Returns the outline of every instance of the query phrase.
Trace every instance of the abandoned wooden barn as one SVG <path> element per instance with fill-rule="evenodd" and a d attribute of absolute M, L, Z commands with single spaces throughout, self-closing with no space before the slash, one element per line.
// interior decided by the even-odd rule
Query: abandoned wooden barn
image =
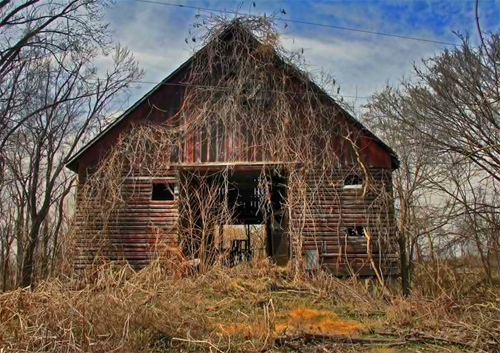
<path fill-rule="evenodd" d="M 230 262 L 247 260 L 260 251 L 282 265 L 300 258 L 305 269 L 322 267 L 337 275 L 373 275 L 376 267 L 386 276 L 398 273 L 394 242 L 395 231 L 391 173 L 399 165 L 395 153 L 293 65 L 280 57 L 270 46 L 240 24 L 232 23 L 219 31 L 205 46 L 149 92 L 79 151 L 66 166 L 79 176 L 77 219 L 79 225 L 77 267 L 87 266 L 99 255 L 115 260 L 124 259 L 139 268 L 149 261 L 159 242 L 178 249 L 187 259 L 199 259 L 208 251 L 229 256 Z M 142 126 L 159 126 L 171 135 L 167 138 L 157 135 L 160 151 L 148 156 L 153 140 L 123 154 L 128 159 L 115 184 L 123 201 L 105 223 L 99 217 L 110 196 L 100 195 L 104 199 L 82 204 L 100 190 L 85 194 L 85 189 L 99 169 L 109 162 L 111 152 L 130 134 Z M 224 241 L 230 225 L 245 229 L 243 238 L 233 237 L 230 242 Z M 259 246 L 251 236 L 250 226 L 259 228 L 264 239 Z M 105 234 L 106 244 L 98 243 L 96 234 Z M 226 216 L 213 216 L 223 208 Z M 130 160 L 142 152 L 142 159 Z"/>

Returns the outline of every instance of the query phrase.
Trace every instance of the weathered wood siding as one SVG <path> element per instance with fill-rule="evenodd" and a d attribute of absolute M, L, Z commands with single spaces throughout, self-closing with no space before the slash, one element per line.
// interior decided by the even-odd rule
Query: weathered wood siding
<path fill-rule="evenodd" d="M 263 140 L 259 134 L 251 134 L 241 129 L 228 130 L 221 124 L 205 127 L 201 127 L 189 133 L 185 142 L 180 144 L 174 163 L 189 164 L 223 163 L 246 162 L 256 163 L 261 162 L 282 162 L 278 156 L 272 155 L 270 151 L 276 150 L 276 139 L 269 135 Z M 392 169 L 391 155 L 385 151 L 372 139 L 364 134 L 355 127 L 347 123 L 343 123 L 350 130 L 343 132 L 347 135 L 350 131 L 352 135 L 357 136 L 356 141 L 359 157 L 363 164 L 368 167 Z M 317 152 L 315 156 L 321 165 L 321 158 L 335 158 L 339 166 L 350 166 L 358 164 L 358 157 L 354 151 L 352 145 L 339 136 L 333 143 L 327 151 L 336 151 L 336 156 L 327 155 L 319 141 L 315 141 L 317 145 Z M 304 143 L 312 144 L 311 142 L 304 139 Z"/>
<path fill-rule="evenodd" d="M 85 178 L 88 171 L 98 165 L 122 134 L 126 134 L 136 125 L 146 123 L 157 123 L 165 126 L 178 127 L 185 124 L 178 113 L 182 105 L 186 88 L 181 85 L 189 74 L 189 68 L 187 67 L 175 72 L 166 84 L 149 93 L 145 99 L 130 110 L 125 118 L 120 120 L 110 129 L 105 132 L 78 156 L 77 160 L 71 162 L 68 167 L 78 173 L 81 178 Z M 252 135 L 242 126 L 227 127 L 210 121 L 209 125 L 199 127 L 188 132 L 185 141 L 181 141 L 172 157 L 172 163 L 193 164 L 236 162 L 278 162 L 276 156 L 271 155 L 269 144 L 273 142 L 268 133 L 265 139 L 256 130 Z M 351 137 L 355 137 L 361 161 L 368 167 L 385 168 L 389 169 L 394 168 L 392 156 L 373 137 L 369 136 L 353 123 L 348 121 L 340 109 L 337 120 L 340 133 L 346 135 L 350 133 Z M 357 162 L 357 158 L 348 142 L 337 140 L 335 149 L 340 165 L 350 165 Z M 263 131 L 269 129 L 272 122 L 267 123 L 262 122 L 261 126 Z M 303 126 L 303 131 L 309 131 L 316 127 L 312 126 Z M 303 121 L 298 115 L 293 120 Z"/>
<path fill-rule="evenodd" d="M 132 266 L 139 267 L 144 265 L 149 261 L 157 246 L 176 246 L 178 234 L 178 215 L 177 194 L 174 201 L 155 201 L 151 200 L 153 182 L 160 182 L 177 183 L 175 172 L 171 172 L 162 177 L 127 177 L 123 179 L 121 190 L 125 203 L 117 209 L 105 223 L 107 226 L 106 237 L 102 238 L 103 225 L 101 212 L 99 207 L 87 209 L 83 209 L 83 204 L 91 206 L 92 203 L 82 202 L 83 180 L 78 187 L 78 202 L 76 218 L 77 226 L 77 251 L 75 265 L 77 270 L 92 263 L 99 255 L 112 260 L 127 260 Z"/>
<path fill-rule="evenodd" d="M 354 273 L 360 275 L 373 275 L 367 252 L 367 241 L 365 237 L 346 236 L 346 227 L 360 226 L 367 229 L 372 236 L 371 243 L 374 264 L 385 274 L 394 274 L 398 272 L 395 247 L 394 211 L 391 198 L 392 192 L 391 170 L 379 168 L 369 168 L 370 182 L 367 194 L 363 197 L 361 189 L 344 189 L 344 179 L 352 172 L 352 168 L 341 168 L 327 173 L 319 170 L 308 174 L 300 188 L 289 184 L 288 194 L 290 198 L 291 212 L 290 224 L 293 228 L 293 232 L 300 232 L 303 250 L 315 250 L 319 252 L 321 265 L 336 275 L 346 275 Z M 173 201 L 155 201 L 151 200 L 153 182 L 177 183 L 177 174 L 173 171 L 162 177 L 146 177 L 124 178 L 122 186 L 122 193 L 125 203 L 117 212 L 111 215 L 107 230 L 108 237 L 104 240 L 99 237 L 103 224 L 94 213 L 100 211 L 78 209 L 77 222 L 88 222 L 87 211 L 94 220 L 93 224 L 79 228 L 78 247 L 76 267 L 81 268 L 92 263 L 97 253 L 111 260 L 126 260 L 133 266 L 140 267 L 146 264 L 154 252 L 159 240 L 162 245 L 167 245 L 173 248 L 178 245 L 179 235 L 178 194 Z M 298 205 L 294 205 L 294 200 L 300 200 Z M 83 188 L 83 180 L 78 188 Z"/>
<path fill-rule="evenodd" d="M 399 271 L 395 246 L 394 210 L 393 208 L 391 171 L 379 168 L 372 168 L 368 169 L 370 177 L 369 186 L 363 198 L 363 189 L 344 189 L 344 180 L 353 170 L 348 168 L 343 168 L 326 173 L 322 171 L 315 171 L 308 176 L 302 190 L 289 190 L 289 198 L 300 192 L 305 192 L 306 206 L 297 205 L 292 211 L 292 226 L 300 232 L 303 250 L 318 250 L 321 265 L 337 275 L 346 275 L 354 273 L 360 275 L 373 275 L 367 250 L 367 239 L 363 236 L 348 236 L 346 232 L 347 228 L 359 226 L 368 231 L 371 236 L 371 247 L 373 263 L 386 274 L 395 274 Z"/>

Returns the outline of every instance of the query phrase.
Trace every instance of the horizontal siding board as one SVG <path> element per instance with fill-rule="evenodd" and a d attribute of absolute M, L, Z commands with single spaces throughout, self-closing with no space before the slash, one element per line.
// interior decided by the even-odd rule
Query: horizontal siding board
<path fill-rule="evenodd" d="M 99 207 L 85 209 L 81 206 L 83 202 L 81 192 L 77 200 L 78 206 L 75 221 L 79 231 L 77 232 L 78 238 L 76 244 L 79 251 L 75 261 L 75 268 L 80 269 L 92 263 L 98 254 L 112 260 L 124 259 L 131 265 L 139 268 L 148 263 L 155 250 L 158 240 L 163 244 L 176 247 L 177 243 L 178 227 L 178 207 L 177 200 L 171 201 L 155 201 L 151 200 L 153 182 L 176 182 L 176 174 L 174 170 L 166 170 L 163 175 L 158 175 L 153 178 L 144 176 L 122 178 L 121 193 L 125 203 L 121 208 L 111 214 L 108 220 L 104 221 L 98 218 L 102 213 Z M 106 225 L 106 234 L 105 239 L 100 239 L 100 233 Z M 79 192 L 84 185 L 80 182 L 79 187 Z M 91 224 L 87 223 L 90 218 Z"/>
<path fill-rule="evenodd" d="M 367 251 L 367 240 L 363 237 L 350 237 L 345 234 L 346 227 L 355 226 L 361 226 L 370 231 L 372 256 L 373 262 L 381 264 L 381 272 L 387 275 L 398 273 L 394 234 L 394 212 L 391 198 L 392 186 L 391 171 L 379 168 L 370 168 L 368 172 L 370 177 L 370 187 L 364 198 L 361 190 L 343 190 L 345 176 L 351 171 L 347 169 L 339 169 L 326 173 L 322 170 L 310 171 L 305 177 L 305 186 L 291 190 L 295 193 L 305 195 L 307 207 L 292 209 L 292 223 L 295 228 L 301 230 L 303 250 L 317 250 L 324 268 L 328 269 L 337 275 L 347 275 L 349 267 L 354 267 L 354 272 L 362 276 L 375 274 L 371 267 Z M 380 194 L 373 195 L 373 188 L 380 193 L 389 193 L 389 197 L 385 202 L 381 202 Z"/>
<path fill-rule="evenodd" d="M 390 198 L 386 203 L 381 202 L 381 198 L 370 191 L 363 198 L 359 190 L 343 190 L 344 177 L 352 170 L 348 169 L 337 169 L 326 173 L 321 170 L 307 172 L 304 187 L 288 190 L 291 195 L 305 195 L 307 207 L 290 209 L 292 228 L 301 231 L 302 241 L 302 250 L 319 250 L 322 266 L 337 275 L 345 275 L 353 271 L 359 275 L 374 275 L 367 253 L 367 240 L 363 237 L 349 237 L 344 233 L 347 226 L 362 226 L 370 230 L 373 261 L 382 264 L 382 272 L 388 275 L 397 273 L 397 258 L 395 250 L 395 237 L 394 210 Z M 81 251 L 75 262 L 77 269 L 92 263 L 96 253 L 114 260 L 127 260 L 131 265 L 140 267 L 147 263 L 155 249 L 158 240 L 172 247 L 177 246 L 180 227 L 179 218 L 178 201 L 151 201 L 151 186 L 153 181 L 162 181 L 171 182 L 176 180 L 175 167 L 154 178 L 139 175 L 137 178 L 124 178 L 122 187 L 125 203 L 121 209 L 113 213 L 105 224 L 107 233 L 106 241 L 99 239 L 104 223 L 99 219 L 100 209 L 79 209 L 75 218 L 76 225 L 83 225 L 89 217 L 93 219 L 92 224 L 86 226 L 86 232 L 79 232 L 78 246 Z M 391 171 L 380 168 L 369 168 L 371 186 L 381 192 L 391 193 Z M 213 149 L 209 145 L 213 140 L 208 136 L 201 139 L 199 146 L 207 142 L 206 151 L 191 151 L 198 161 L 211 157 Z M 229 149 L 237 144 L 232 140 L 223 145 L 217 142 L 216 149 Z M 252 149 L 246 148 L 243 156 L 253 153 Z M 233 154 L 226 151 L 228 158 Z M 79 189 L 84 185 L 80 181 Z M 79 205 L 82 200 L 79 194 Z"/>

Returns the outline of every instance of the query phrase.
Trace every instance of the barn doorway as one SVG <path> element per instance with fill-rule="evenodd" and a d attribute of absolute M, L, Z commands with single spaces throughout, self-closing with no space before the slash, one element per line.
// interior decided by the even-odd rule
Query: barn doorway
<path fill-rule="evenodd" d="M 238 169 L 230 171 L 217 169 L 205 170 L 185 168 L 180 171 L 181 193 L 179 207 L 181 224 L 179 237 L 185 253 L 192 258 L 209 258 L 218 255 L 225 256 L 229 265 L 262 257 L 270 257 L 279 265 L 286 265 L 290 257 L 290 244 L 288 239 L 286 214 L 287 178 L 277 170 L 266 171 L 264 174 L 261 169 L 256 170 Z"/>

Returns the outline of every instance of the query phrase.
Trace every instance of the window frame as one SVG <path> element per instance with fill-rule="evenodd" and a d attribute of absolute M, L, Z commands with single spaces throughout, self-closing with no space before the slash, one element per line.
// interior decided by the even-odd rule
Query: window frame
<path fill-rule="evenodd" d="M 157 202 L 175 202 L 177 199 L 177 195 L 176 185 L 175 181 L 171 180 L 157 179 L 159 180 L 152 180 L 151 184 L 151 188 L 150 201 Z M 172 198 L 166 199 L 156 199 L 154 198 L 155 192 L 155 185 L 164 185 L 166 190 L 170 191 Z"/>
<path fill-rule="evenodd" d="M 343 183 L 343 189 L 346 190 L 358 190 L 363 189 L 365 180 L 358 174 L 349 174 L 344 178 Z M 354 181 L 355 177 L 356 179 L 360 183 L 354 184 L 350 182 L 346 184 L 346 182 L 350 180 L 348 179 L 353 179 Z"/>

